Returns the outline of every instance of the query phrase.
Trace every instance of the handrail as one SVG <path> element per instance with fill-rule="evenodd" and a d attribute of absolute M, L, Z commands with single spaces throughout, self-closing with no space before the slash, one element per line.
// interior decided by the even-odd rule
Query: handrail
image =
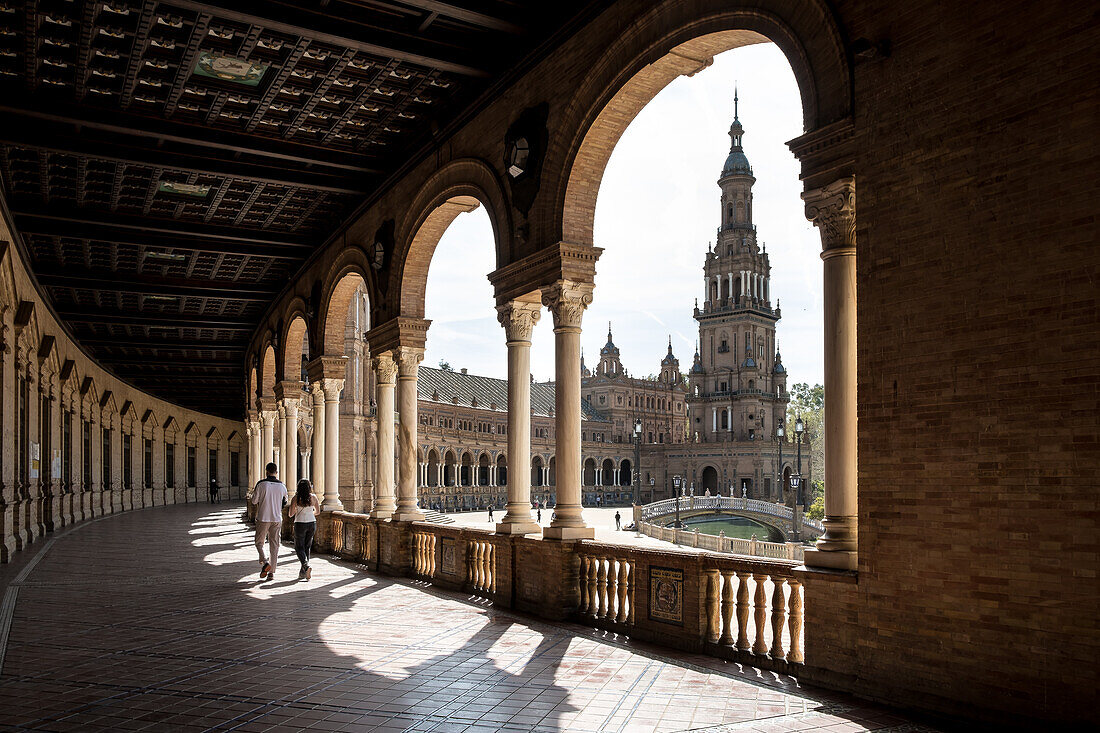
<path fill-rule="evenodd" d="M 794 522 L 794 513 L 792 508 L 786 505 L 761 500 L 738 497 L 715 496 L 694 496 L 680 497 L 680 512 L 702 509 L 724 509 L 749 512 L 771 516 Z M 676 514 L 676 498 L 671 498 L 655 502 L 639 507 L 642 521 Z M 824 533 L 824 528 L 821 521 L 802 516 L 802 524 Z"/>

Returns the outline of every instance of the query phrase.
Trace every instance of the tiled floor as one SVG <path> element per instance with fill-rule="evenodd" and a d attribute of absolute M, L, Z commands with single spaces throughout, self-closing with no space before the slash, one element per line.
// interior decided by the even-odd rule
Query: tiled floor
<path fill-rule="evenodd" d="M 37 543 L 0 571 L 6 609 L 15 605 L 0 680 L 0 725 L 13 730 L 88 731 L 298 731 L 302 729 L 336 731 L 654 731 L 933 730 L 846 696 L 801 688 L 793 681 L 705 658 L 632 647 L 580 627 L 542 623 L 405 581 L 374 576 L 349 564 L 316 557 L 312 582 L 298 582 L 293 552 L 284 546 L 277 580 L 261 584 L 250 532 L 239 523 L 240 505 L 182 506 L 144 510 L 83 524 Z"/>

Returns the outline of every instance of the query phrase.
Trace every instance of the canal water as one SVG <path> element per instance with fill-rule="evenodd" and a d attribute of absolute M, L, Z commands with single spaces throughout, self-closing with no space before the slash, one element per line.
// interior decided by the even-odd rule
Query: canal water
<path fill-rule="evenodd" d="M 716 515 L 718 516 L 699 517 L 683 520 L 684 528 L 690 531 L 696 529 L 702 534 L 718 535 L 722 531 L 728 537 L 744 539 L 750 539 L 754 534 L 760 541 L 768 541 L 771 533 L 768 528 L 761 524 L 746 518 L 740 517 Z"/>

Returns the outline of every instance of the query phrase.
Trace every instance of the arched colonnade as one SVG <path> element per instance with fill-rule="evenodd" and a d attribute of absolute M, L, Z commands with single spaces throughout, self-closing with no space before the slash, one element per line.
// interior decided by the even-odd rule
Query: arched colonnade
<path fill-rule="evenodd" d="M 344 278 L 360 277 L 369 301 L 371 327 L 367 333 L 373 373 L 377 455 L 371 513 L 377 518 L 418 519 L 417 375 L 430 323 L 424 317 L 424 296 L 431 256 L 443 232 L 459 213 L 484 205 L 492 222 L 497 269 L 489 274 L 508 351 L 508 511 L 498 530 L 514 534 L 538 531 L 531 519 L 530 338 L 544 308 L 551 314 L 555 336 L 555 446 L 557 509 L 546 538 L 592 537 L 581 512 L 580 340 L 584 311 L 592 301 L 595 269 L 601 251 L 593 241 L 593 222 L 600 181 L 614 145 L 641 107 L 676 77 L 697 73 L 722 51 L 771 40 L 790 60 L 802 97 L 805 134 L 788 145 L 801 162 L 806 216 L 821 230 L 824 266 L 826 426 L 826 532 L 807 563 L 849 568 L 855 565 L 855 166 L 850 60 L 828 4 L 764 0 L 750 8 L 716 0 L 666 0 L 632 9 L 632 18 L 599 16 L 453 132 L 435 154 L 412 165 L 319 251 L 270 309 L 264 327 L 253 337 L 249 358 L 259 374 L 249 392 L 251 439 L 269 456 L 278 412 L 279 386 L 296 380 L 287 370 L 290 325 L 299 313 L 316 350 L 308 366 L 315 405 L 324 403 L 323 431 L 315 423 L 313 456 L 324 455 L 323 497 L 326 510 L 341 506 L 336 470 L 343 441 L 329 411 L 341 388 L 344 357 L 331 333 Z M 282 386 L 283 401 L 295 390 Z"/>

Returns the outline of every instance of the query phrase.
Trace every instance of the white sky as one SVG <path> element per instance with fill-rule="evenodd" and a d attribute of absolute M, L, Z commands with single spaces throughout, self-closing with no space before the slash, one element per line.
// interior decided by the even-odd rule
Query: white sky
<path fill-rule="evenodd" d="M 772 259 L 771 292 L 783 308 L 777 336 L 790 383 L 823 383 L 822 282 L 819 235 L 803 214 L 798 164 L 785 143 L 803 133 L 801 102 L 791 68 L 777 46 L 766 44 L 739 49 L 717 56 L 712 66 L 691 78 L 680 77 L 654 98 L 628 128 L 613 152 L 598 196 L 594 244 L 605 249 L 597 265 L 594 301 L 585 314 L 582 341 L 587 366 L 596 365 L 610 319 L 624 365 L 635 377 L 657 373 L 671 333 L 674 352 L 685 372 L 690 368 L 698 332 L 691 308 L 703 292 L 702 268 L 707 245 L 714 240 L 720 217 L 720 192 L 716 182 L 730 145 L 728 131 L 733 115 L 733 88 L 736 81 L 740 98 L 739 117 L 745 129 L 743 145 L 754 172 L 754 223 Z M 424 364 L 435 367 L 441 359 L 477 374 L 506 378 L 506 349 L 503 329 L 496 321 L 492 289 L 485 276 L 494 268 L 491 227 L 486 213 L 480 209 L 460 216 L 444 234 L 430 266 L 426 297 L 426 317 L 432 320 Z M 533 338 L 532 373 L 540 382 L 554 377 L 552 318 L 545 308 Z"/>

